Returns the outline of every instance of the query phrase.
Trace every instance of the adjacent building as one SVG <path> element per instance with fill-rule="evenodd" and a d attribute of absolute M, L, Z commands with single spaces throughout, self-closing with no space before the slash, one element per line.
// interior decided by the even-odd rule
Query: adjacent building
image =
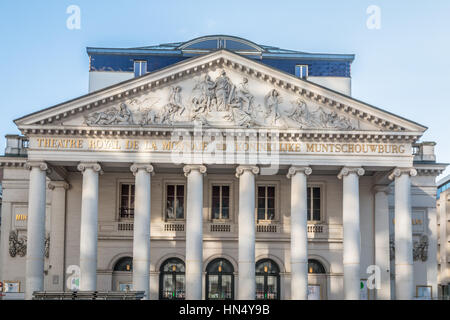
<path fill-rule="evenodd" d="M 438 191 L 437 192 L 438 225 L 438 265 L 439 273 L 438 280 L 440 293 L 444 299 L 450 299 L 450 226 L 450 190 L 449 192 L 450 184 L 450 177 L 449 175 L 437 182 Z"/>

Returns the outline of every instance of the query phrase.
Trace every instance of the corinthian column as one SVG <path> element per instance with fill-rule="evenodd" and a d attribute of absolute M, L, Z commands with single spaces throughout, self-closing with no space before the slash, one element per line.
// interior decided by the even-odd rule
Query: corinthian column
<path fill-rule="evenodd" d="M 236 169 L 236 175 L 239 179 L 239 217 L 238 221 L 239 225 L 239 250 L 238 259 L 239 275 L 238 300 L 255 300 L 256 281 L 255 276 L 255 188 L 255 175 L 259 173 L 259 167 L 255 166 L 238 166 Z"/>
<path fill-rule="evenodd" d="M 186 228 L 186 300 L 202 300 L 202 285 L 203 239 L 203 175 L 207 170 L 206 166 L 202 165 L 185 165 L 183 170 L 187 179 L 187 205 Z"/>
<path fill-rule="evenodd" d="M 360 300 L 360 257 L 361 253 L 360 242 L 360 220 L 359 197 L 359 176 L 363 176 L 365 172 L 363 168 L 348 167 L 344 167 L 338 175 L 338 179 L 343 179 L 343 231 L 344 235 L 343 244 L 344 283 L 344 296 L 346 300 Z"/>
<path fill-rule="evenodd" d="M 149 292 L 150 252 L 150 232 L 151 210 L 151 175 L 154 170 L 153 166 L 149 164 L 133 164 L 130 169 L 135 176 L 135 199 L 134 222 L 133 253 L 133 291 L 145 291 L 144 299 L 149 299 Z"/>
<path fill-rule="evenodd" d="M 29 187 L 28 212 L 27 235 L 26 275 L 26 285 L 25 298 L 31 301 L 34 291 L 43 291 L 44 287 L 44 263 L 45 241 L 45 222 L 46 200 L 46 174 L 48 167 L 45 162 L 26 162 L 26 168 L 30 170 Z"/>
<path fill-rule="evenodd" d="M 291 299 L 296 300 L 307 300 L 308 296 L 308 250 L 307 227 L 307 176 L 313 172 L 310 167 L 296 167 L 294 166 L 289 168 L 287 177 L 291 179 L 291 267 Z"/>
<path fill-rule="evenodd" d="M 417 171 L 412 168 L 395 168 L 389 177 L 390 181 L 395 179 L 395 291 L 397 300 L 411 300 L 414 296 L 413 254 L 412 227 L 411 196 L 411 186 L 410 177 L 416 175 Z"/>
<path fill-rule="evenodd" d="M 80 163 L 78 166 L 78 170 L 82 172 L 83 176 L 82 193 L 81 218 L 80 239 L 80 291 L 95 291 L 97 282 L 97 241 L 98 219 L 98 176 L 101 171 L 101 166 L 97 163 Z"/>

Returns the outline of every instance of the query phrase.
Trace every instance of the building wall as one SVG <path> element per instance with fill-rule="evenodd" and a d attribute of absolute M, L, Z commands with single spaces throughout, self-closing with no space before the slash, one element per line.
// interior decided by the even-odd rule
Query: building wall
<path fill-rule="evenodd" d="M 203 247 L 204 269 L 208 262 L 217 257 L 224 257 L 230 261 L 238 273 L 238 244 L 237 231 L 238 195 L 239 180 L 232 175 L 208 174 L 204 179 L 204 242 Z M 309 275 L 310 284 L 320 283 L 327 289 L 323 291 L 323 297 L 330 299 L 343 299 L 342 222 L 342 181 L 337 179 L 335 175 L 312 175 L 307 181 L 312 185 L 320 185 L 323 189 L 323 219 L 329 232 L 310 234 L 309 249 L 309 257 L 321 261 L 327 272 L 326 281 L 315 275 Z M 131 278 L 131 274 L 113 274 L 113 267 L 121 257 L 132 256 L 132 231 L 118 231 L 118 182 L 134 182 L 132 173 L 122 173 L 106 173 L 99 178 L 99 219 L 98 264 L 98 290 L 114 290 L 117 283 Z M 281 272 L 281 299 L 290 299 L 290 181 L 284 176 L 257 176 L 256 183 L 267 182 L 277 185 L 278 233 L 257 233 L 256 248 L 256 259 L 271 258 L 278 264 Z M 180 174 L 156 174 L 152 177 L 151 262 L 151 299 L 157 299 L 159 294 L 159 268 L 167 258 L 176 257 L 184 259 L 185 251 L 184 232 L 164 232 L 163 209 L 165 182 L 183 182 L 186 178 Z M 25 257 L 9 257 L 7 236 L 11 229 L 17 229 L 15 214 L 26 209 L 28 193 L 28 171 L 22 168 L 5 168 L 1 251 L 0 278 L 4 280 L 19 280 L 24 291 L 25 277 Z M 430 176 L 418 176 L 413 179 L 413 210 L 422 209 L 426 212 L 424 224 L 430 240 L 429 257 L 426 262 L 415 261 L 414 267 L 415 285 L 432 285 L 434 296 L 437 291 L 437 263 L 433 258 L 436 254 L 436 205 L 434 201 L 434 178 Z M 65 269 L 71 265 L 79 265 L 82 175 L 78 172 L 70 172 L 67 179 L 71 186 L 67 193 L 65 226 L 51 226 L 47 223 L 47 230 L 65 227 Z M 368 266 L 374 264 L 374 213 L 373 176 L 360 177 L 361 243 L 361 279 L 367 279 L 369 275 L 365 272 Z M 214 233 L 209 231 L 209 191 L 211 182 L 229 182 L 232 187 L 232 200 L 233 213 L 230 233 Z M 45 260 L 48 273 L 45 277 L 46 289 L 52 287 L 52 270 L 49 266 L 55 256 Z M 47 221 L 50 221 L 52 198 L 52 191 L 47 190 Z M 238 277 L 235 273 L 235 293 L 238 289 Z M 393 197 L 390 196 L 390 206 L 393 207 Z M 23 227 L 20 232 L 26 232 Z"/>
<path fill-rule="evenodd" d="M 450 189 L 448 189 L 441 193 L 437 203 L 438 227 L 438 271 L 439 274 L 438 281 L 440 285 L 449 285 L 450 281 L 450 234 L 449 236 L 450 228 Z"/>
<path fill-rule="evenodd" d="M 134 78 L 134 72 L 118 72 L 96 71 L 90 71 L 89 74 L 89 92 L 93 92 L 118 83 Z"/>

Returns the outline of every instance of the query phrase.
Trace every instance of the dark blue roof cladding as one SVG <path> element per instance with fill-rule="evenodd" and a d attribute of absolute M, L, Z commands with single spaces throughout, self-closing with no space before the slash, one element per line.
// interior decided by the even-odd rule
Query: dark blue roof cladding
<path fill-rule="evenodd" d="M 180 56 L 156 55 L 132 55 L 100 54 L 91 54 L 91 64 L 90 71 L 104 71 L 127 72 L 133 72 L 134 66 L 133 60 L 143 60 L 147 61 L 147 71 L 152 72 L 192 57 L 190 55 Z M 256 56 L 248 56 L 267 65 L 288 73 L 295 75 L 295 66 L 299 64 L 308 64 L 309 76 L 325 76 L 350 77 L 350 66 L 351 62 L 341 61 L 293 59 L 286 59 L 262 58 L 262 61 Z"/>
<path fill-rule="evenodd" d="M 349 62 L 318 60 L 277 59 L 263 58 L 261 62 L 267 65 L 283 71 L 288 73 L 295 74 L 295 66 L 301 64 L 308 65 L 308 76 L 327 76 L 346 77 L 350 77 L 350 62 Z"/>
<path fill-rule="evenodd" d="M 147 61 L 147 71 L 152 72 L 176 63 L 189 58 L 188 57 L 178 56 L 171 56 L 127 55 L 118 55 L 110 54 L 112 55 L 100 54 L 91 54 L 91 58 L 90 71 L 105 71 L 128 72 L 134 72 L 134 61 L 137 60 L 143 61 Z"/>

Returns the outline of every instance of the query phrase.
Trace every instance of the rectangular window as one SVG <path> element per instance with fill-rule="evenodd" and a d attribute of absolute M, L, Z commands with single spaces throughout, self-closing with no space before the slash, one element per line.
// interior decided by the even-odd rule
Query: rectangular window
<path fill-rule="evenodd" d="M 172 184 L 167 186 L 166 191 L 166 219 L 172 220 L 179 219 L 184 219 L 184 196 L 185 198 L 184 189 L 184 185 L 176 185 Z"/>
<path fill-rule="evenodd" d="M 308 65 L 296 65 L 295 68 L 295 76 L 300 78 L 305 79 L 308 77 Z"/>
<path fill-rule="evenodd" d="M 257 220 L 275 220 L 275 186 L 258 186 L 257 191 Z"/>
<path fill-rule="evenodd" d="M 320 221 L 321 219 L 321 192 L 320 187 L 308 187 L 307 190 L 307 203 L 308 221 Z"/>
<path fill-rule="evenodd" d="M 147 73 L 147 61 L 134 61 L 134 76 L 137 77 L 144 75 Z"/>
<path fill-rule="evenodd" d="M 212 219 L 229 219 L 230 199 L 230 187 L 226 185 L 213 185 L 211 195 L 212 193 L 211 205 L 212 215 Z"/>
<path fill-rule="evenodd" d="M 120 214 L 119 212 L 120 217 L 125 219 L 134 217 L 134 205 L 135 189 L 135 185 L 133 184 L 126 184 L 124 183 L 120 185 Z"/>

